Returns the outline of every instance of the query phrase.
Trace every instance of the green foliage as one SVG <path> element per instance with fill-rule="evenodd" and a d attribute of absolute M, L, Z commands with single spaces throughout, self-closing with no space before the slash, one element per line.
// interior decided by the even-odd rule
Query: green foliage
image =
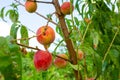
<path fill-rule="evenodd" d="M 22 25 L 20 30 L 21 38 L 20 43 L 25 45 L 29 45 L 28 36 L 28 31 L 26 27 L 27 26 Z"/>
<path fill-rule="evenodd" d="M 6 12 L 6 16 L 10 15 L 9 16 L 10 20 L 13 22 L 17 22 L 19 17 L 19 15 L 17 11 L 18 10 L 9 10 Z"/>
<path fill-rule="evenodd" d="M 1 61 L 0 67 L 0 71 L 3 75 L 5 80 L 21 80 L 22 74 L 21 70 L 22 72 L 21 54 L 19 46 L 15 44 L 11 43 L 11 41 L 12 37 L 9 36 L 5 38 L 4 37 L 0 37 L 0 42 L 1 40 L 0 47 L 0 63 Z"/>
<path fill-rule="evenodd" d="M 75 6 L 75 11 L 74 9 L 75 15 L 74 14 L 74 13 L 69 16 L 65 17 L 66 24 L 69 31 L 69 38 L 71 39 L 75 49 L 79 50 L 79 49 L 83 51 L 84 53 L 84 59 L 80 61 L 79 60 L 77 66 L 70 63 L 65 68 L 61 69 L 56 68 L 53 63 L 51 66 L 47 71 L 43 71 L 37 72 L 35 68 L 33 63 L 33 59 L 34 51 L 28 51 L 26 55 L 22 55 L 20 48 L 17 43 L 18 32 L 20 28 L 20 31 L 21 39 L 19 39 L 21 44 L 24 45 L 29 46 L 29 38 L 28 33 L 27 26 L 25 26 L 21 23 L 19 21 L 19 14 L 17 6 L 18 6 L 16 3 L 11 5 L 12 9 L 7 10 L 5 14 L 5 11 L 6 7 L 3 7 L 0 11 L 0 17 L 4 22 L 6 16 L 9 16 L 9 18 L 12 22 L 13 23 L 11 27 L 10 34 L 10 36 L 6 37 L 0 37 L 0 67 L 0 73 L 4 76 L 5 80 L 22 80 L 20 79 L 27 80 L 75 80 L 74 74 L 73 73 L 73 69 L 76 70 L 80 71 L 82 75 L 84 80 L 87 78 L 92 77 L 96 79 L 97 80 L 119 80 L 120 78 L 120 26 L 120 1 L 115 0 L 113 3 L 111 0 L 70 0 Z M 66 44 L 64 44 L 65 41 L 63 33 L 59 25 L 55 25 L 57 26 L 55 28 L 56 32 L 64 39 L 58 41 L 56 44 L 56 47 L 53 53 L 53 54 L 57 54 L 57 50 L 58 49 L 60 49 L 60 51 L 58 50 L 58 53 L 64 52 L 68 53 L 68 51 L 66 48 Z M 47 15 L 47 17 L 51 20 L 53 20 L 52 15 Z M 85 22 L 84 18 L 88 18 L 91 22 Z M 66 0 L 62 0 L 63 3 Z M 64 49 L 61 50 L 63 47 Z M 79 18 L 81 17 L 82 19 Z M 59 24 L 59 20 L 58 23 Z"/>
<path fill-rule="evenodd" d="M 17 37 L 17 32 L 20 26 L 21 25 L 16 24 L 18 23 L 13 23 L 11 26 L 10 32 L 10 36 L 12 36 L 15 40 Z"/>
<path fill-rule="evenodd" d="M 3 7 L 0 12 L 0 18 L 4 21 L 5 21 L 4 18 L 4 13 L 5 7 Z"/>

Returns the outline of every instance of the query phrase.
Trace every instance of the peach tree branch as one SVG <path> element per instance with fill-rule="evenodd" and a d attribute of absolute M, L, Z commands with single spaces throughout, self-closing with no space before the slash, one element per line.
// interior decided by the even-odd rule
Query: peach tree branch
<path fill-rule="evenodd" d="M 31 49 L 38 50 L 42 50 L 37 47 L 33 47 L 26 45 L 16 42 L 17 45 Z M 60 56 L 52 54 L 54 56 L 62 59 L 66 61 L 71 62 L 69 59 L 66 59 Z M 11 42 L 13 42 L 12 40 Z"/>
<path fill-rule="evenodd" d="M 53 0 L 54 6 L 58 15 L 58 18 L 60 23 L 60 27 L 62 30 L 64 37 L 66 45 L 67 48 L 69 53 L 71 62 L 73 65 L 77 65 L 77 58 L 76 53 L 73 46 L 71 39 L 69 37 L 69 31 L 68 31 L 66 23 L 64 18 L 65 16 L 61 13 L 60 6 L 58 0 Z M 76 80 L 82 80 L 82 78 L 80 74 L 79 76 L 79 71 L 78 70 L 74 70 L 74 72 Z"/>

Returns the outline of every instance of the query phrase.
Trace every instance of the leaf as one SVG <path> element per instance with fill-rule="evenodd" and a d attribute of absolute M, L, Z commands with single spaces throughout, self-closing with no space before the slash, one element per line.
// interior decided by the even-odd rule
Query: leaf
<path fill-rule="evenodd" d="M 111 59 L 118 69 L 120 67 L 120 63 L 119 60 L 120 56 L 119 52 L 115 49 L 111 49 L 109 53 L 109 55 Z"/>
<path fill-rule="evenodd" d="M 104 63 L 102 65 L 102 72 L 104 72 L 105 71 L 108 64 L 107 60 L 106 62 L 105 60 Z"/>
<path fill-rule="evenodd" d="M 93 45 L 94 49 L 96 49 L 99 43 L 99 35 L 97 31 L 93 31 L 92 30 L 91 35 L 93 39 Z"/>
<path fill-rule="evenodd" d="M 84 4 L 83 3 L 82 8 L 81 12 L 82 10 L 82 16 L 83 18 L 84 11 L 86 4 Z"/>
<path fill-rule="evenodd" d="M 21 38 L 20 43 L 25 45 L 29 45 L 28 36 L 28 31 L 26 27 L 27 26 L 22 25 L 20 30 Z"/>
<path fill-rule="evenodd" d="M 13 23 L 10 30 L 10 36 L 12 36 L 15 40 L 17 37 L 17 32 L 20 25 L 16 23 Z"/>
<path fill-rule="evenodd" d="M 0 63 L 1 61 L 0 66 L 0 70 L 2 70 L 7 67 L 7 66 L 11 64 L 10 60 L 11 62 L 11 60 L 9 56 L 5 56 L 4 54 L 4 56 L 2 55 L 3 56 L 0 55 Z M 0 52 L 1 55 L 2 53 Z"/>
<path fill-rule="evenodd" d="M 60 26 L 56 26 L 56 31 L 62 38 L 63 36 L 63 34 L 61 29 Z"/>
<path fill-rule="evenodd" d="M 0 12 L 0 16 L 2 19 L 2 20 L 6 22 L 4 18 L 4 13 L 5 7 L 3 7 Z"/>
<path fill-rule="evenodd" d="M 18 45 L 14 44 L 11 43 L 10 40 L 11 42 L 11 37 L 10 36 L 5 38 L 4 37 L 0 37 L 0 43 L 1 41 L 0 46 L 0 71 L 2 74 L 3 76 L 4 74 L 4 79 L 7 80 L 17 80 L 21 78 L 22 69 L 21 56 L 20 49 Z M 16 77 L 19 75 L 21 77 Z M 13 47 L 11 47 L 12 45 Z M 10 49 L 12 48 L 12 50 Z"/>
<path fill-rule="evenodd" d="M 94 58 L 93 59 L 95 72 L 97 72 L 97 77 L 99 77 L 101 75 L 102 71 L 102 60 L 100 56 L 96 53 L 95 55 L 94 53 Z"/>
<path fill-rule="evenodd" d="M 7 11 L 5 15 L 6 16 L 8 16 L 12 10 L 11 9 Z"/>
<path fill-rule="evenodd" d="M 81 14 L 80 11 L 79 4 L 79 0 L 77 0 L 75 6 L 79 14 Z"/>
<path fill-rule="evenodd" d="M 77 17 L 74 17 L 75 22 L 78 27 L 79 25 L 79 21 Z"/>
<path fill-rule="evenodd" d="M 52 20 L 52 15 L 50 14 L 48 14 L 47 17 L 48 18 L 51 20 Z"/>
<path fill-rule="evenodd" d="M 74 65 L 70 63 L 68 64 L 75 70 L 81 70 L 82 66 L 80 64 Z"/>
<path fill-rule="evenodd" d="M 10 15 L 9 16 L 10 20 L 13 22 L 17 22 L 19 17 L 18 11 L 16 10 L 10 10 L 12 9 L 8 10 L 6 13 L 6 16 Z"/>
<path fill-rule="evenodd" d="M 18 20 L 19 15 L 17 11 L 16 10 L 12 10 L 9 15 L 9 19 L 10 18 L 12 22 L 17 22 Z"/>

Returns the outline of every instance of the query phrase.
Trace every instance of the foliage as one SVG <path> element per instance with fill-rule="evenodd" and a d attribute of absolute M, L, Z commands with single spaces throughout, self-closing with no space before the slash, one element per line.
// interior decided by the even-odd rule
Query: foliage
<path fill-rule="evenodd" d="M 22 6 L 18 4 L 18 0 L 16 3 L 12 3 L 11 7 L 13 8 L 6 11 L 5 12 L 6 7 L 3 7 L 0 12 L 0 17 L 4 22 L 5 20 L 6 22 L 5 17 L 9 16 L 9 18 L 13 24 L 11 26 L 10 35 L 6 37 L 0 37 L 0 63 L 1 61 L 0 68 L 0 76 L 4 76 L 4 80 L 22 80 L 20 79 L 27 80 L 75 80 L 73 70 L 78 70 L 82 75 L 83 80 L 86 80 L 86 78 L 94 77 L 97 80 L 120 80 L 120 27 L 120 1 L 115 0 L 113 3 L 112 0 L 70 0 L 73 4 L 75 7 L 74 13 L 68 16 L 65 16 L 65 20 L 67 27 L 69 31 L 69 38 L 72 40 L 74 48 L 77 52 L 80 48 L 84 53 L 85 55 L 83 60 L 79 61 L 77 65 L 74 65 L 70 63 L 64 68 L 63 69 L 59 69 L 54 66 L 54 64 L 46 71 L 37 72 L 35 68 L 34 69 L 33 59 L 34 51 L 32 50 L 28 51 L 26 55 L 21 50 L 21 48 L 25 47 L 32 48 L 27 46 L 29 46 L 29 39 L 28 28 L 21 23 L 20 24 L 19 17 L 19 10 L 18 6 Z M 54 50 L 52 54 L 55 55 L 62 52 L 59 50 L 57 53 L 57 49 L 61 49 L 69 56 L 68 49 L 66 49 L 66 45 L 63 32 L 62 31 L 60 27 L 60 25 L 56 25 L 55 29 L 57 33 L 61 36 L 62 40 L 58 41 Z M 48 14 L 48 19 L 47 17 L 48 22 L 52 22 L 49 20 L 52 20 L 52 15 Z M 17 39 L 18 34 L 18 30 L 20 30 L 21 39 Z M 57 24 L 61 23 L 56 19 Z M 85 19 L 89 19 L 89 22 L 85 21 Z M 20 40 L 20 45 L 16 43 Z M 62 4 L 65 0 L 61 0 Z M 52 57 L 55 58 L 55 56 Z"/>

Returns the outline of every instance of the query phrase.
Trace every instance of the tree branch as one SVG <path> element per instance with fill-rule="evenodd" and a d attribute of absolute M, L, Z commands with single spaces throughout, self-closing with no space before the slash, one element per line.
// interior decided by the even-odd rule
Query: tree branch
<path fill-rule="evenodd" d="M 67 26 L 65 22 L 64 16 L 61 12 L 60 10 L 60 6 L 58 0 L 53 0 L 54 5 L 57 13 L 58 14 L 58 18 L 60 22 L 60 27 L 62 30 L 66 44 L 66 46 L 68 50 L 70 57 L 71 63 L 74 65 L 78 64 L 77 63 L 77 58 L 76 53 L 73 46 L 71 39 L 69 37 L 69 32 L 67 28 Z M 82 80 L 82 78 L 80 74 L 79 76 L 79 71 L 78 70 L 74 70 L 74 72 L 76 80 Z"/>
<path fill-rule="evenodd" d="M 36 50 L 42 50 L 37 47 L 36 48 L 34 47 L 29 46 L 22 44 L 16 42 L 17 45 L 28 48 Z M 54 56 L 62 59 L 66 61 L 71 62 L 69 59 L 66 59 L 60 56 L 52 54 Z"/>
<path fill-rule="evenodd" d="M 40 50 L 37 46 L 36 48 L 22 44 L 16 42 L 17 45 L 21 46 L 32 49 L 36 50 Z"/>

